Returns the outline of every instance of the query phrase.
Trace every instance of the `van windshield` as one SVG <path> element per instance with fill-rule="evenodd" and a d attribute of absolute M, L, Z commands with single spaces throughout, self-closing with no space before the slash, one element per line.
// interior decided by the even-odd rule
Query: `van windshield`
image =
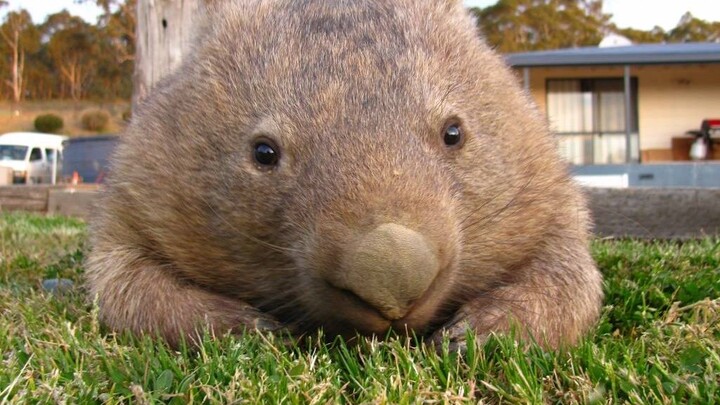
<path fill-rule="evenodd" d="M 28 148 L 27 146 L 15 145 L 0 145 L 0 160 L 18 160 L 22 161 L 25 160 Z"/>

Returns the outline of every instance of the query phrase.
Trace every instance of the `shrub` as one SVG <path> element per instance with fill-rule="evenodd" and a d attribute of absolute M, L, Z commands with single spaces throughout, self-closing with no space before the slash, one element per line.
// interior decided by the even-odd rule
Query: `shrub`
<path fill-rule="evenodd" d="M 101 131 L 106 128 L 110 118 L 109 114 L 106 111 L 97 109 L 98 110 L 90 110 L 83 113 L 81 117 L 81 125 L 84 129 L 92 131 Z"/>
<path fill-rule="evenodd" d="M 45 133 L 53 133 L 63 128 L 64 124 L 63 119 L 57 115 L 51 114 L 44 114 L 36 117 L 34 121 L 34 126 L 37 131 Z"/>

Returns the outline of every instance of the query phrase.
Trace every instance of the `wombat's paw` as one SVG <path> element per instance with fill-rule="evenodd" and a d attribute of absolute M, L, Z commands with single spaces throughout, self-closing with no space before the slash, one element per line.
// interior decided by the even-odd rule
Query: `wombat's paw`
<path fill-rule="evenodd" d="M 272 335 L 268 341 L 272 344 L 278 346 L 290 347 L 296 344 L 297 340 L 289 327 L 266 314 L 258 313 L 258 315 L 251 324 L 251 328 L 254 328 L 254 331 L 259 333 L 266 337 L 268 333 Z"/>
<path fill-rule="evenodd" d="M 256 308 L 241 301 L 230 300 L 224 297 L 220 298 L 214 295 L 212 303 L 216 312 L 214 313 L 215 317 L 209 319 L 214 326 L 224 326 L 236 334 L 243 334 L 247 332 L 271 333 L 280 334 L 285 333 L 287 327 L 270 315 L 261 311 Z"/>
<path fill-rule="evenodd" d="M 447 342 L 448 352 L 457 352 L 464 353 L 467 348 L 467 333 L 473 333 L 471 324 L 463 317 L 456 317 L 432 334 L 430 338 L 430 342 L 434 347 L 438 353 L 442 353 L 444 342 Z"/>
<path fill-rule="evenodd" d="M 471 303 L 460 309 L 451 320 L 446 323 L 431 336 L 431 340 L 439 353 L 442 349 L 443 340 L 446 338 L 451 352 L 465 352 L 467 347 L 467 338 L 469 333 L 474 334 L 474 344 L 481 344 L 485 342 L 490 333 L 501 331 L 505 329 L 507 319 L 503 314 L 503 309 L 495 306 L 483 306 L 481 311 Z"/>
<path fill-rule="evenodd" d="M 274 319 L 268 316 L 260 315 L 252 321 L 252 326 L 256 331 L 263 332 L 272 332 L 285 333 L 286 329 L 285 325 Z"/>

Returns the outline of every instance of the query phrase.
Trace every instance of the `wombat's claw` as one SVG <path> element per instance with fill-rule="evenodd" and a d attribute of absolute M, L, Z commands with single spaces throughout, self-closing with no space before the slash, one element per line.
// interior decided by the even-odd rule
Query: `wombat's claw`
<path fill-rule="evenodd" d="M 457 352 L 464 353 L 466 350 L 466 333 L 471 327 L 468 321 L 464 319 L 455 319 L 445 325 L 431 336 L 430 342 L 438 353 L 443 353 L 443 342 L 447 340 L 448 352 L 453 353 Z"/>
<path fill-rule="evenodd" d="M 277 321 L 269 318 L 261 317 L 255 319 L 253 323 L 255 330 L 262 332 L 276 332 L 281 331 L 284 327 L 284 325 Z"/>
<path fill-rule="evenodd" d="M 265 317 L 258 317 L 253 322 L 254 329 L 262 334 L 265 333 L 269 333 L 273 335 L 270 340 L 274 344 L 278 346 L 290 347 L 296 345 L 296 340 L 291 331 L 287 326 L 271 318 Z"/>

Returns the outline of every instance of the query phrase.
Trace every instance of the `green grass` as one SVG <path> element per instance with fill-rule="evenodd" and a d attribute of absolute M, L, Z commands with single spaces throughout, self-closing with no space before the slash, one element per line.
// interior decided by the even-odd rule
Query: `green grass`
<path fill-rule="evenodd" d="M 362 340 L 359 345 L 305 343 L 302 347 L 287 347 L 271 336 L 206 338 L 199 351 L 173 351 L 155 341 L 107 334 L 98 323 L 92 304 L 87 304 L 80 289 L 60 295 L 45 294 L 40 287 L 44 277 L 66 277 L 80 283 L 87 235 L 84 224 L 78 221 L 21 214 L 0 214 L 1 255 L 0 260 L 0 352 L 0 402 L 21 403 L 125 403 L 216 403 L 420 403 L 692 403 L 703 404 L 720 402 L 720 240 L 712 239 L 682 243 L 623 241 L 596 241 L 592 250 L 605 276 L 606 304 L 598 327 L 576 347 L 564 352 L 547 352 L 535 346 L 518 344 L 510 337 L 494 337 L 482 346 L 471 341 L 465 354 L 441 352 L 395 339 L 384 341 Z"/>

